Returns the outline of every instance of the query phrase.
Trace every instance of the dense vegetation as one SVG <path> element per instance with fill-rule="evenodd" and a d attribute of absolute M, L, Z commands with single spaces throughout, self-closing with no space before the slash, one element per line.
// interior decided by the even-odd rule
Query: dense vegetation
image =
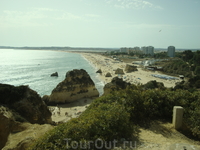
<path fill-rule="evenodd" d="M 167 63 L 163 66 L 163 71 L 169 74 L 178 75 L 183 75 L 187 77 L 191 77 L 192 76 L 192 72 L 191 72 L 188 64 L 182 60 L 181 59 L 179 60 L 173 60 Z"/>
<path fill-rule="evenodd" d="M 80 141 L 85 142 L 91 140 L 95 140 L 99 138 L 105 141 L 113 141 L 114 139 L 119 140 L 123 138 L 127 140 L 131 140 L 136 133 L 136 125 L 147 125 L 150 120 L 155 120 L 159 119 L 172 120 L 172 111 L 174 106 L 184 106 L 184 123 L 187 128 L 196 136 L 200 136 L 200 93 L 198 92 L 194 92 L 192 93 L 186 90 L 178 90 L 174 91 L 173 89 L 151 89 L 145 90 L 139 86 L 132 85 L 132 86 L 124 90 L 114 92 L 108 95 L 103 96 L 93 101 L 91 105 L 87 109 L 79 118 L 72 119 L 68 122 L 60 125 L 55 128 L 51 131 L 46 134 L 35 142 L 30 149 L 34 150 L 53 149 L 66 149 L 66 143 L 63 139 L 67 138 L 71 138 L 71 141 Z"/>
<path fill-rule="evenodd" d="M 173 74 L 183 75 L 190 78 L 196 75 L 199 75 L 200 77 L 200 51 L 192 52 L 191 50 L 187 50 L 185 51 L 178 54 L 177 53 L 177 57 L 180 58 L 173 61 L 173 60 L 163 66 L 163 68 L 164 72 L 168 73 Z"/>

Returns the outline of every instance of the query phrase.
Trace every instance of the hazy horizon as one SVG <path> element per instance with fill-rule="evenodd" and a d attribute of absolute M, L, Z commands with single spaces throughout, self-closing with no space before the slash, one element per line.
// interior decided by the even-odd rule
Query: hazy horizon
<path fill-rule="evenodd" d="M 53 0 L 37 0 L 33 1 L 21 0 L 17 1 L 1 1 L 0 4 L 0 45 L 4 46 L 23 47 L 49 47 L 53 46 L 64 47 L 75 47 L 108 48 L 133 47 L 137 46 L 141 47 L 150 45 L 156 48 L 166 48 L 171 45 L 175 46 L 178 49 L 199 49 L 200 45 L 199 41 L 200 37 L 200 21 L 199 17 L 200 13 L 200 0 L 170 0 L 166 1 L 162 0 L 103 0 L 99 1 L 89 0 L 61 0 L 57 1 Z"/>

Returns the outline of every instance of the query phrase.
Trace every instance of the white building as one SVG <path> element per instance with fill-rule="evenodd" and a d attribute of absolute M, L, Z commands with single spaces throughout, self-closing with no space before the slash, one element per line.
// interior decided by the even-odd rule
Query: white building
<path fill-rule="evenodd" d="M 130 52 L 137 54 L 141 54 L 142 52 L 140 49 L 140 47 L 135 47 L 131 48 L 131 46 L 128 51 L 128 54 L 132 53 Z"/>
<path fill-rule="evenodd" d="M 167 56 L 171 57 L 175 57 L 175 47 L 174 46 L 170 46 L 168 47 Z"/>
<path fill-rule="evenodd" d="M 140 47 L 137 47 L 137 46 L 133 48 L 133 50 L 138 51 L 140 51 Z"/>
<path fill-rule="evenodd" d="M 141 48 L 141 49 L 143 53 L 144 54 L 148 54 L 148 48 L 144 46 L 142 47 Z"/>
<path fill-rule="evenodd" d="M 152 57 L 154 54 L 154 47 L 153 46 L 149 46 L 148 49 L 148 55 L 149 53 Z"/>
<path fill-rule="evenodd" d="M 124 47 L 122 47 L 121 49 L 120 47 L 120 52 L 127 53 L 128 53 L 128 48 Z"/>
<path fill-rule="evenodd" d="M 144 47 L 146 46 L 142 47 L 141 46 L 141 50 L 142 50 L 144 54 L 149 54 L 153 56 L 154 54 L 154 47 L 152 46 Z"/>

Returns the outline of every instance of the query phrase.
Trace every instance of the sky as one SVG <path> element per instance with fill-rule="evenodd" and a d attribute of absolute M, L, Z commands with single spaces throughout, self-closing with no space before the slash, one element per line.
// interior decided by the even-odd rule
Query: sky
<path fill-rule="evenodd" d="M 81 47 L 100 47 L 109 48 L 153 46 L 156 48 L 166 48 L 171 45 L 175 46 L 176 48 L 195 49 L 200 48 L 200 0 L 14 0 L 0 0 L 0 46 L 15 46 L 19 47 L 24 46 L 58 46 Z"/>

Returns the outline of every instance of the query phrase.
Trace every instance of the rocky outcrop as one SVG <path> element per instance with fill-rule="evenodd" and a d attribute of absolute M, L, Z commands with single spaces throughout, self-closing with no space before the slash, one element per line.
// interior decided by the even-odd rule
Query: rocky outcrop
<path fill-rule="evenodd" d="M 108 94 L 112 91 L 123 89 L 125 89 L 129 86 L 131 85 L 131 84 L 124 81 L 123 80 L 123 79 L 116 77 L 114 77 L 111 82 L 106 84 L 104 87 L 104 95 Z"/>
<path fill-rule="evenodd" d="M 134 71 L 138 71 L 137 66 L 126 64 L 125 71 L 127 73 L 133 72 Z"/>
<path fill-rule="evenodd" d="M 48 108 L 42 100 L 40 96 L 36 92 L 32 90 L 27 86 L 20 86 L 16 87 L 11 85 L 4 84 L 0 84 L 0 105 L 6 106 L 8 108 L 17 112 L 21 118 L 23 118 L 29 122 L 32 123 L 44 124 L 45 123 L 50 123 L 52 122 L 51 117 L 51 113 Z"/>
<path fill-rule="evenodd" d="M 33 142 L 39 138 L 39 137 L 43 135 L 48 131 L 54 128 L 52 126 L 48 124 L 38 125 L 39 124 L 21 123 L 15 123 L 15 125 L 13 125 L 13 129 L 11 130 L 10 131 L 11 134 L 9 134 L 7 143 L 6 143 L 5 147 L 2 148 L 2 150 L 27 150 Z"/>
<path fill-rule="evenodd" d="M 124 74 L 123 69 L 117 68 L 115 72 L 115 74 L 122 74 L 120 75 Z"/>
<path fill-rule="evenodd" d="M 11 111 L 9 111 L 9 109 L 3 106 L 0 106 L 0 140 L 1 138 L 0 143 L 0 149 L 2 149 L 5 145 L 7 141 L 9 135 L 13 125 L 14 125 L 14 119 L 13 115 Z"/>
<path fill-rule="evenodd" d="M 109 72 L 107 73 L 106 73 L 105 77 L 112 77 L 111 73 Z"/>
<path fill-rule="evenodd" d="M 56 72 L 54 73 L 52 73 L 51 76 L 53 76 L 58 77 L 58 73 Z"/>
<path fill-rule="evenodd" d="M 100 69 L 96 71 L 96 73 L 100 73 L 101 75 L 102 71 L 101 69 Z"/>
<path fill-rule="evenodd" d="M 52 92 L 49 99 L 49 104 L 66 103 L 75 101 L 83 98 L 90 97 L 98 97 L 99 95 L 99 93 L 96 88 L 94 83 L 87 72 L 85 70 L 81 69 L 79 70 L 75 69 L 66 73 L 66 77 L 64 81 L 60 82 L 57 86 Z"/>
<path fill-rule="evenodd" d="M 11 85 L 4 84 L 0 84 L 0 140 L 0 149 L 7 150 L 26 150 L 35 139 L 39 137 L 38 135 L 42 135 L 48 130 L 53 128 L 50 124 L 40 125 L 38 124 L 51 123 L 51 113 L 38 94 L 27 86 L 20 86 L 16 87 Z M 32 123 L 39 123 L 36 125 L 30 124 Z M 38 126 L 38 130 L 33 127 Z"/>

